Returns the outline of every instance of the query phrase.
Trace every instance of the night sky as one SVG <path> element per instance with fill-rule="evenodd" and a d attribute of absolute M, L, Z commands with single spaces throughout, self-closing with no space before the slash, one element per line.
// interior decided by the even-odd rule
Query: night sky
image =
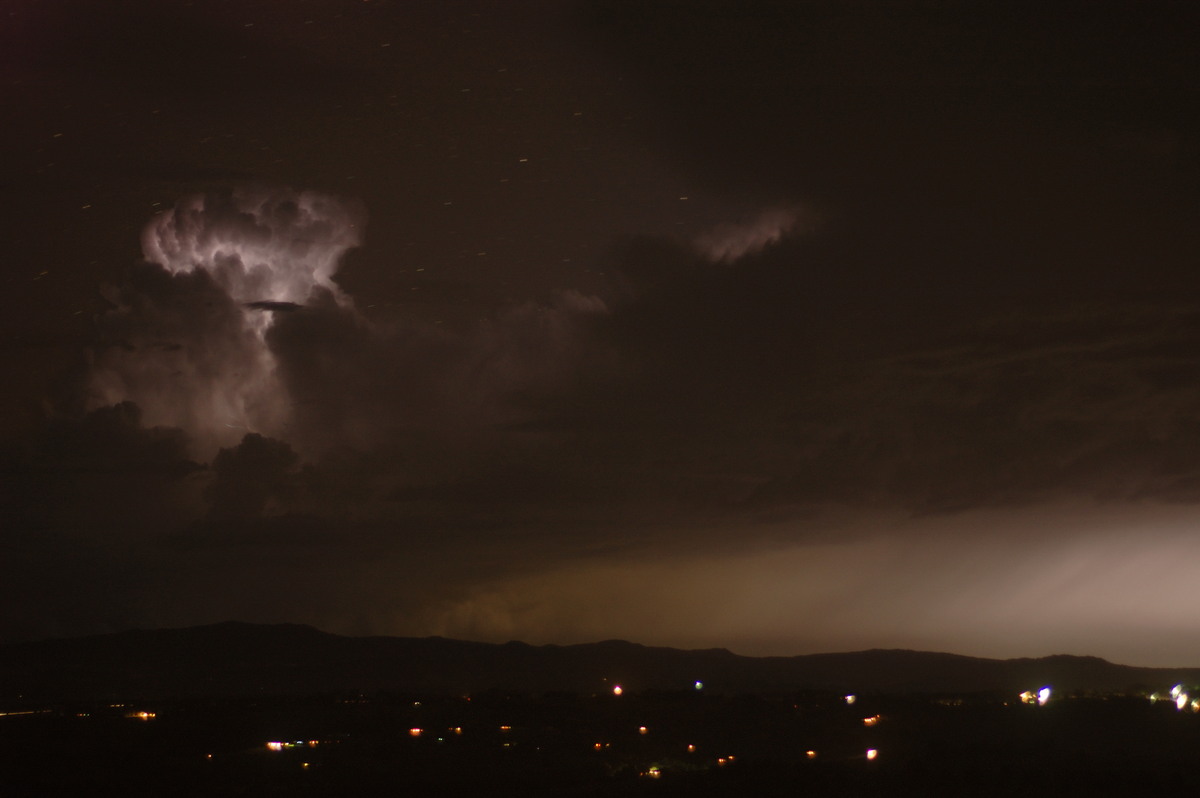
<path fill-rule="evenodd" d="M 907 647 L 994 657 L 1093 654 L 1133 665 L 1200 665 L 1200 7 L 1191 2 L 874 2 L 242 0 L 9 1 L 0 5 L 0 280 L 0 641 L 234 620 L 309 623 L 331 632 L 569 643 L 608 639 L 763 655 Z"/>

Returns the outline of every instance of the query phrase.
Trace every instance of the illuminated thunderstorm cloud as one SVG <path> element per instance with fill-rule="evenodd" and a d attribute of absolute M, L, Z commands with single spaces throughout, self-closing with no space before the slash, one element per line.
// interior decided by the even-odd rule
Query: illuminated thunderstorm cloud
<path fill-rule="evenodd" d="M 160 214 L 146 226 L 142 238 L 144 257 L 175 274 L 204 270 L 238 302 L 304 303 L 315 287 L 325 288 L 341 299 L 340 291 L 331 280 L 344 253 L 361 242 L 360 211 L 333 197 L 312 193 L 240 191 L 228 196 L 198 195 L 180 200 L 172 210 Z"/>
<path fill-rule="evenodd" d="M 360 243 L 364 216 L 359 206 L 322 194 L 285 190 L 246 189 L 186 197 L 146 226 L 142 241 L 146 261 L 125 284 L 107 293 L 115 307 L 99 319 L 102 339 L 92 353 L 89 396 L 94 407 L 130 400 L 141 406 L 147 425 L 180 427 L 191 435 L 201 453 L 238 441 L 248 430 L 277 435 L 288 421 L 288 401 L 276 375 L 276 362 L 265 337 L 277 313 L 295 310 L 320 293 L 342 305 L 350 304 L 332 279 L 345 252 Z"/>
<path fill-rule="evenodd" d="M 755 254 L 777 243 L 790 234 L 800 231 L 806 221 L 806 213 L 798 207 L 784 207 L 764 210 L 747 222 L 736 224 L 721 224 L 695 240 L 695 249 L 713 263 L 731 263 L 745 256 Z"/>

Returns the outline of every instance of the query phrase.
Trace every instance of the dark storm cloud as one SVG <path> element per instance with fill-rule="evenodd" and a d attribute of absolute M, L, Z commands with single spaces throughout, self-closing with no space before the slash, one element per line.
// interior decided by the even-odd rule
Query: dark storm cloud
<path fill-rule="evenodd" d="M 276 500 L 288 477 L 298 464 L 299 458 L 286 443 L 251 433 L 246 436 L 237 447 L 224 449 L 217 454 L 212 463 L 213 481 L 207 486 L 205 495 L 210 503 L 210 515 L 215 519 L 256 517 L 270 511 L 272 500 Z"/>
<path fill-rule="evenodd" d="M 111 297 L 115 308 L 98 319 L 92 381 L 178 414 L 191 400 L 207 406 L 239 372 L 270 374 L 272 404 L 282 420 L 271 437 L 235 428 L 208 411 L 178 416 L 191 435 L 212 435 L 210 468 L 189 464 L 185 433 L 142 420 L 132 405 L 98 409 L 78 425 L 120 431 L 109 448 L 117 463 L 166 458 L 153 478 L 177 486 L 168 491 L 116 474 L 104 502 L 70 504 L 106 522 L 79 521 L 85 547 L 98 547 L 109 523 L 142 541 L 125 565 L 180 568 L 181 551 L 191 559 L 186 580 L 201 579 L 195 564 L 239 557 L 244 591 L 265 609 L 286 605 L 251 579 L 251 563 L 266 563 L 272 546 L 287 545 L 295 557 L 270 565 L 285 580 L 310 571 L 302 552 L 339 548 L 323 557 L 343 580 L 363 580 L 394 609 L 409 607 L 430 622 L 481 630 L 515 598 L 462 598 L 483 575 L 548 591 L 571 570 L 605 569 L 594 559 L 673 550 L 682 525 L 693 557 L 858 537 L 863 531 L 812 523 L 835 507 L 915 515 L 1027 507 L 1073 499 L 1186 501 L 1200 487 L 1195 414 L 1200 388 L 1193 374 L 1196 310 L 1182 303 L 1138 306 L 1051 302 L 1015 313 L 1002 303 L 950 313 L 937 301 L 828 304 L 831 291 L 852 293 L 860 283 L 853 267 L 829 252 L 822 232 L 782 234 L 795 223 L 770 210 L 715 229 L 695 243 L 642 239 L 612 251 L 612 283 L 597 296 L 568 288 L 508 307 L 478 325 L 447 327 L 415 319 L 367 318 L 339 291 L 309 286 L 303 306 L 264 318 L 279 300 L 234 301 L 245 259 L 204 259 L 234 276 L 140 265 Z M 352 551 L 364 550 L 450 609 L 403 600 Z M 307 612 L 345 616 L 331 581 L 306 599 Z M 68 435 L 60 446 L 37 444 L 63 462 L 94 450 L 88 436 Z M 153 617 L 134 593 L 125 593 L 112 612 Z M 255 224 L 243 218 L 238 239 L 275 251 Z M 131 494 L 149 490 L 158 498 L 146 512 L 129 514 Z M 61 488 L 63 495 L 101 495 L 84 479 Z M 206 610 L 180 595 L 177 611 L 199 619 Z M 463 547 L 451 575 L 432 566 Z M 98 557 L 96 578 L 113 578 L 115 564 Z M 186 230 L 214 228 L 201 218 Z"/>
<path fill-rule="evenodd" d="M 359 239 L 354 205 L 285 190 L 241 190 L 182 199 L 172 211 L 153 220 L 144 236 L 147 255 L 164 262 L 136 266 L 124 284 L 108 291 L 112 308 L 97 318 L 97 339 L 91 348 L 87 382 L 91 406 L 133 399 L 145 409 L 148 425 L 175 425 L 186 431 L 203 460 L 250 432 L 272 433 L 312 459 L 346 450 L 371 459 L 383 451 L 398 456 L 378 479 L 393 491 L 445 481 L 484 484 L 484 476 L 508 469 L 553 472 L 546 456 L 562 443 L 575 395 L 604 380 L 614 363 L 592 330 L 609 312 L 603 300 L 568 289 L 511 307 L 473 329 L 450 330 L 418 320 L 368 322 L 331 280 L 342 251 Z M 233 514 L 247 514 L 263 498 L 230 499 L 218 470 L 218 483 L 208 494 L 219 504 L 249 504 Z"/>
<path fill-rule="evenodd" d="M 188 457 L 186 437 L 177 429 L 143 426 L 139 407 L 128 402 L 101 408 L 76 419 L 51 418 L 37 436 L 10 452 L 7 507 L 19 507 L 26 517 L 8 529 L 26 529 L 31 525 L 41 529 L 70 528 L 85 524 L 102 523 L 109 534 L 121 535 L 141 526 L 141 518 L 161 519 L 171 508 L 172 487 L 202 467 Z"/>
<path fill-rule="evenodd" d="M 80 634 L 100 629 L 123 628 L 136 613 L 136 594 L 146 583 L 147 550 L 159 537 L 179 531 L 204 511 L 197 492 L 204 479 L 203 466 L 190 459 L 186 438 L 179 430 L 144 426 L 139 409 L 130 403 L 98 409 L 79 418 L 55 417 L 26 439 L 7 442 L 0 499 L 0 520 L 5 533 L 0 541 L 0 558 L 5 562 L 6 576 L 0 583 L 0 632 L 8 637 Z"/>
<path fill-rule="evenodd" d="M 1123 602 L 1151 620 L 1156 606 L 1193 607 L 1195 597 L 1154 577 L 1160 564 L 1183 586 L 1189 508 L 1199 494 L 1196 272 L 1195 12 L 1188 5 L 1098 5 L 589 2 L 574 7 L 363 3 L 329 2 L 208 8 L 138 2 L 107 9 L 41 3 L 14 17 L 14 91 L 13 224 L 26 227 L 11 260 L 39 265 L 11 296 L 5 324 L 85 328 L 93 307 L 64 299 L 113 283 L 88 332 L 85 384 L 23 435 L 4 487 L 6 511 L 24 532 L 4 538 L 21 575 L 5 585 L 6 629 L 70 631 L 225 620 L 310 620 L 341 631 L 571 639 L 618 636 L 707 645 L 770 640 L 794 654 L 801 617 L 813 646 L 904 644 L 1021 636 L 1042 608 L 1066 607 L 1038 627 L 1046 646 L 1079 620 L 1095 631 Z M 327 188 L 365 198 L 375 219 L 369 240 L 355 199 L 273 187 L 203 190 L 222 174 Z M 135 254 L 136 225 L 153 213 L 142 264 L 116 275 Z M 90 264 L 57 283 L 64 263 Z M 1156 548 L 1118 536 L 1139 529 Z M 202 185 L 162 185 L 189 173 Z"/>
<path fill-rule="evenodd" d="M 1179 500 L 1191 494 L 1197 462 L 1190 454 L 1197 392 L 1190 370 L 1195 346 L 1187 306 L 1128 308 L 1083 303 L 1010 311 L 994 304 L 947 314 L 935 305 L 891 303 L 829 308 L 812 285 L 828 285 L 820 246 L 801 239 L 719 265 L 684 246 L 652 241 L 633 242 L 610 267 L 616 276 L 608 301 L 570 291 L 512 307 L 474 330 L 446 330 L 416 322 L 376 325 L 328 298 L 278 321 L 267 337 L 293 408 L 290 438 L 313 451 L 393 452 L 389 466 L 375 466 L 379 489 L 455 502 L 497 502 L 517 519 L 527 498 L 625 506 L 631 517 L 668 505 L 680 518 L 722 513 L 749 521 L 774 520 L 831 503 L 928 512 L 1053 501 L 1069 496 Z M 911 318 L 926 311 L 937 315 L 919 324 Z"/>
<path fill-rule="evenodd" d="M 331 295 L 318 291 L 303 312 L 277 316 L 265 339 L 276 361 L 284 395 L 290 403 L 291 437 L 317 452 L 341 446 L 353 449 L 367 448 L 394 437 L 394 428 L 446 427 L 435 419 L 442 413 L 441 400 L 454 398 L 446 380 L 461 356 L 455 341 L 423 325 L 414 325 L 392 335 L 372 327 L 358 312 L 335 301 Z"/>
<path fill-rule="evenodd" d="M 937 314 L 935 323 L 910 324 L 922 306 L 898 302 L 829 307 L 815 286 L 854 286 L 815 233 L 752 246 L 733 259 L 727 249 L 645 239 L 613 252 L 613 282 L 602 298 L 568 289 L 512 306 L 476 326 L 448 328 L 418 320 L 368 320 L 349 299 L 317 287 L 299 311 L 275 314 L 263 338 L 247 338 L 245 309 L 202 270 L 171 275 L 153 264 L 136 268 L 100 327 L 110 343 L 96 346 L 97 358 L 128 358 L 123 375 L 210 350 L 215 364 L 231 365 L 222 329 L 268 353 L 287 422 L 273 437 L 236 430 L 205 471 L 157 469 L 186 488 L 158 492 L 157 510 L 133 518 L 108 508 L 96 511 L 142 539 L 153 529 L 167 536 L 139 547 L 121 566 L 98 557 L 92 579 L 121 579 L 122 567 L 175 568 L 180 584 L 196 585 L 209 565 L 223 571 L 265 614 L 303 606 L 306 617 L 348 619 L 359 600 L 390 608 L 361 615 L 362 630 L 378 630 L 406 611 L 428 628 L 489 636 L 504 628 L 552 630 L 565 622 L 547 608 L 523 610 L 521 595 L 539 596 L 599 580 L 634 553 L 663 555 L 677 547 L 683 526 L 691 557 L 749 555 L 761 546 L 820 546 L 861 537 L 862 529 L 814 523 L 833 507 L 914 515 L 1034 506 L 1073 499 L 1188 501 L 1200 484 L 1194 413 L 1200 390 L 1193 373 L 1196 310 L 1181 303 L 1114 308 L 1099 304 Z M 119 418 L 117 454 L 157 439 L 167 461 L 189 464 L 182 432 L 145 427 L 131 405 L 88 415 L 82 427 Z M 114 617 L 157 617 L 132 588 L 106 604 Z M 255 577 L 312 583 L 303 602 L 288 602 Z M 204 620 L 215 608 L 172 593 L 170 614 Z M 116 507 L 147 485 L 118 476 L 108 500 Z M 391 581 L 400 573 L 424 598 L 399 596 Z M 100 526 L 83 522 L 85 552 L 98 546 Z M 77 435 L 53 451 L 90 450 Z M 713 232 L 746 241 L 745 225 Z M 629 578 L 671 580 L 651 567 Z M 324 581 L 305 558 L 320 550 Z M 457 564 L 448 572 L 436 565 L 453 553 Z M 357 584 L 353 602 L 337 585 Z M 373 551 L 370 567 L 354 552 Z M 210 379 L 197 369 L 193 389 Z"/>
<path fill-rule="evenodd" d="M 1072 491 L 1106 501 L 1153 500 L 1194 501 L 1200 460 L 1194 455 L 1200 402 L 1200 373 L 1196 369 L 1200 340 L 1196 334 L 1197 309 L 1183 302 L 1063 309 L 1050 316 L 1022 313 L 991 320 L 962 332 L 955 343 L 943 350 L 917 353 L 882 366 L 886 380 L 910 386 L 897 415 L 881 426 L 907 431 L 917 446 L 911 457 L 910 479 L 926 470 L 925 482 L 939 484 L 945 501 L 964 504 L 1026 500 Z"/>
<path fill-rule="evenodd" d="M 609 350 L 593 333 L 608 311 L 601 299 L 566 290 L 539 302 L 528 302 L 511 308 L 469 330 L 451 330 L 418 321 L 370 323 L 350 307 L 319 297 L 302 312 L 278 319 L 267 336 L 290 407 L 289 439 L 318 458 L 348 452 L 373 463 L 380 453 L 389 454 L 389 465 L 373 465 L 375 480 L 389 491 L 420 492 L 454 486 L 464 492 L 448 504 L 495 500 L 498 493 L 507 493 L 510 500 L 529 501 L 535 494 L 554 502 L 547 485 L 561 483 L 562 451 L 570 448 L 581 401 L 585 401 L 590 387 L 603 383 L 615 367 Z"/>
<path fill-rule="evenodd" d="M 642 364 L 638 379 L 619 393 L 640 398 L 612 409 L 646 446 L 647 471 L 708 502 L 724 495 L 738 512 L 830 502 L 899 507 L 915 512 L 1035 503 L 1073 494 L 1110 499 L 1188 497 L 1193 473 L 1190 309 L 1168 294 L 1195 287 L 1193 226 L 1184 218 L 1196 205 L 1194 111 L 1191 48 L 1181 40 L 1197 21 L 1193 9 L 1178 4 L 1078 6 L 805 3 L 701 4 L 598 2 L 587 17 L 602 49 L 632 66 L 639 88 L 661 112 L 658 148 L 710 188 L 776 203 L 805 199 L 825 221 L 803 244 L 783 244 L 726 272 L 689 268 L 682 253 L 631 252 L 625 269 L 642 289 L 665 282 L 672 291 L 649 291 L 612 321 L 628 362 Z"/>
<path fill-rule="evenodd" d="M 688 269 L 686 253 L 638 246 L 627 253 L 626 273 L 652 274 L 654 258 L 674 276 L 615 309 L 595 330 L 619 365 L 602 402 L 590 402 L 583 391 L 572 400 L 593 413 L 573 431 L 572 446 L 608 476 L 630 467 L 647 493 L 689 505 L 752 512 L 830 502 L 904 508 L 915 512 L 1037 502 L 1073 495 L 1112 500 L 1187 497 L 1198 460 L 1191 455 L 1196 405 L 1194 310 L 1184 303 L 1127 305 L 1056 302 L 1015 312 L 993 304 L 947 312 L 936 304 L 876 303 L 828 308 L 809 286 L 821 283 L 819 251 L 797 243 L 745 261 L 728 270 Z"/>

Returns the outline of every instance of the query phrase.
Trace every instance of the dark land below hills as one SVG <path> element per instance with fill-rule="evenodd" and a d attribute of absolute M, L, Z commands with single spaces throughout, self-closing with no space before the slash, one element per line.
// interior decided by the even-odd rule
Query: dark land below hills
<path fill-rule="evenodd" d="M 1200 716 L 1190 704 L 1200 669 L 1133 668 L 1089 657 L 1060 656 L 1000 661 L 908 650 L 764 658 L 741 657 L 724 650 L 684 651 L 614 641 L 574 646 L 491 645 L 441 639 L 345 638 L 305 627 L 231 623 L 189 629 L 145 631 L 0 646 L 0 795 L 507 796 L 851 796 L 1200 795 Z M 1023 702 L 1020 692 L 1052 688 L 1045 705 Z M 1188 695 L 1178 703 L 1169 694 L 1175 683 Z"/>

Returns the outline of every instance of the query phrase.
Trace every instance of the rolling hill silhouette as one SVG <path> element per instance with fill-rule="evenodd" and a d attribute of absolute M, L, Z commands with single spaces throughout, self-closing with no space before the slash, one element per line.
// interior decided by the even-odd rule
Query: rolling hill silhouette
<path fill-rule="evenodd" d="M 575 645 L 488 644 L 440 638 L 348 637 L 326 633 L 305 625 L 263 625 L 231 622 L 180 629 L 140 630 L 85 637 L 0 645 L 0 700 L 88 700 L 387 691 L 467 693 L 493 689 L 538 693 L 557 691 L 596 693 L 620 683 L 633 690 L 687 690 L 700 680 L 708 692 L 759 693 L 824 689 L 852 692 L 932 693 L 1017 692 L 1050 684 L 1058 691 L 1122 691 L 1142 688 L 1163 689 L 1175 683 L 1200 683 L 1200 669 L 1132 667 L 1114 664 L 1099 658 L 1067 655 L 1003 660 L 904 650 L 882 650 L 783 657 L 746 657 L 722 649 L 690 650 L 645 646 L 617 640 Z"/>

